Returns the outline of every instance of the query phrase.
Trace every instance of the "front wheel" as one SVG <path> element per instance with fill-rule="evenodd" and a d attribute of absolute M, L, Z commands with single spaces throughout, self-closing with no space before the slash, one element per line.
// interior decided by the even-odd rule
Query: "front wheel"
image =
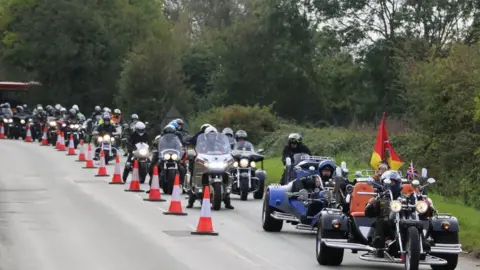
<path fill-rule="evenodd" d="M 283 224 L 283 220 L 279 220 L 275 219 L 270 215 L 274 212 L 274 208 L 270 206 L 269 202 L 270 198 L 269 199 L 270 195 L 268 191 L 267 191 L 266 195 L 265 195 L 262 214 L 262 226 L 265 231 L 272 232 L 278 232 L 282 230 Z"/>
<path fill-rule="evenodd" d="M 405 263 L 405 270 L 418 270 L 419 268 L 420 256 L 420 248 L 421 242 L 419 232 L 417 228 L 415 227 L 409 227 L 407 236 L 408 238 L 406 243 L 405 252 L 406 250 Z"/>
<path fill-rule="evenodd" d="M 109 164 L 110 156 L 110 151 L 108 150 L 104 150 L 104 153 L 105 165 L 108 165 Z"/>
<path fill-rule="evenodd" d="M 239 184 L 240 190 L 240 200 L 245 201 L 248 199 L 249 189 L 249 182 L 248 178 L 242 178 L 239 180 L 240 186 Z"/>
<path fill-rule="evenodd" d="M 148 173 L 148 168 L 147 163 L 140 163 L 139 166 L 139 182 L 142 184 L 144 184 L 146 180 L 146 177 Z"/>
<path fill-rule="evenodd" d="M 265 187 L 265 180 L 260 180 L 259 183 L 258 190 L 253 193 L 253 197 L 258 200 L 263 198 Z"/>
<path fill-rule="evenodd" d="M 213 194 L 212 200 L 213 198 L 213 210 L 217 211 L 221 209 L 221 206 L 223 198 L 223 190 L 222 183 L 218 182 L 216 182 L 212 184 Z"/>
<path fill-rule="evenodd" d="M 327 231 L 323 230 L 320 223 L 317 230 L 316 245 L 316 255 L 317 261 L 320 265 L 337 266 L 341 264 L 343 260 L 344 254 L 344 249 L 333 248 L 326 246 L 324 242 L 322 242 L 322 238 L 338 238 L 338 234 L 336 235 L 330 235 Z"/>
<path fill-rule="evenodd" d="M 433 253 L 431 254 L 447 261 L 447 265 L 431 265 L 432 270 L 452 270 L 456 269 L 458 262 L 458 254 L 444 254 L 446 253 L 439 254 L 435 254 Z M 459 244 L 458 232 L 447 232 L 449 233 L 438 235 L 439 236 L 434 236 L 435 243 L 444 244 Z"/>

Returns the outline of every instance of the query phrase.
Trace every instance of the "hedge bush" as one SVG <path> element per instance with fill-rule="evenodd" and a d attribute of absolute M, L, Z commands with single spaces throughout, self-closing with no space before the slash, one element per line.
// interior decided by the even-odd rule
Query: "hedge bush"
<path fill-rule="evenodd" d="M 189 121 L 189 125 L 192 130 L 191 133 L 199 129 L 203 124 L 208 123 L 214 126 L 221 132 L 224 128 L 228 127 L 232 128 L 235 132 L 240 129 L 245 130 L 248 134 L 249 141 L 257 145 L 264 137 L 278 129 L 278 125 L 281 120 L 272 111 L 272 106 L 249 106 L 231 105 L 233 106 L 221 107 L 216 107 L 197 115 Z"/>

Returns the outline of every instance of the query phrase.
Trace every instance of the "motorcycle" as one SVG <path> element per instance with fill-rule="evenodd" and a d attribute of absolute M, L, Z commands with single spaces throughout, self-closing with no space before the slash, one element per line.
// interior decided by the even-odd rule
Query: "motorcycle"
<path fill-rule="evenodd" d="M 204 189 L 208 185 L 211 192 L 211 200 L 214 210 L 220 210 L 222 201 L 229 203 L 232 184 L 232 179 L 228 173 L 233 165 L 234 160 L 231 154 L 231 147 L 227 136 L 221 133 L 217 133 L 215 137 L 210 139 L 214 141 L 207 140 L 207 134 L 197 137 L 197 142 L 195 150 L 189 150 L 188 153 L 189 158 L 195 157 L 195 165 L 193 169 L 192 177 L 190 181 L 188 190 L 189 196 L 189 204 L 193 203 L 197 200 L 202 200 Z"/>
<path fill-rule="evenodd" d="M 177 135 L 173 134 L 166 134 L 161 136 L 158 143 L 158 149 L 159 167 L 161 170 L 160 181 L 160 185 L 163 190 L 165 194 L 172 194 L 175 176 L 179 173 L 179 168 L 182 156 L 184 155 L 184 151 L 180 140 Z M 183 184 L 183 179 L 181 179 L 181 184 Z"/>
<path fill-rule="evenodd" d="M 59 128 L 62 124 L 59 120 L 58 122 L 56 117 L 48 117 L 47 120 L 46 125 L 48 125 L 47 128 L 47 137 L 49 144 L 55 146 L 56 144 Z"/>
<path fill-rule="evenodd" d="M 100 153 L 103 149 L 105 161 L 105 165 L 108 165 L 109 161 L 113 160 L 116 156 L 118 152 L 118 150 L 115 146 L 115 135 L 105 134 L 102 136 L 98 136 L 98 131 L 93 131 L 92 136 L 96 137 L 95 144 L 96 147 L 94 160 L 100 160 Z"/>
<path fill-rule="evenodd" d="M 19 139 L 20 137 L 24 138 L 25 137 L 22 137 L 26 135 L 22 134 L 22 125 L 21 121 L 26 121 L 17 116 L 13 116 L 12 118 L 7 119 L 3 119 L 7 121 L 5 122 L 8 123 L 8 130 L 7 137 L 11 139 Z"/>
<path fill-rule="evenodd" d="M 265 185 L 266 173 L 263 169 L 263 164 L 264 156 L 259 154 L 264 150 L 259 148 L 258 152 L 255 152 L 253 146 L 250 142 L 239 142 L 234 146 L 234 150 L 232 151 L 232 155 L 235 161 L 231 173 L 233 178 L 232 189 L 232 193 L 235 194 L 240 195 L 240 199 L 244 201 L 247 200 L 249 192 L 253 192 L 254 199 L 262 199 Z M 256 169 L 256 163 L 261 161 L 261 169 Z M 250 151 L 241 150 L 244 146 L 244 144 L 248 144 L 248 148 L 243 149 L 250 149 Z"/>
<path fill-rule="evenodd" d="M 145 183 L 146 177 L 149 171 L 150 159 L 150 154 L 149 145 L 145 143 L 138 143 L 134 146 L 136 146 L 136 150 L 133 151 L 134 160 L 138 160 L 139 180 L 141 184 Z"/>
<path fill-rule="evenodd" d="M 82 125 L 80 123 L 71 121 L 73 122 L 68 123 L 63 129 L 64 134 L 65 138 L 65 141 L 68 142 L 70 138 L 70 135 L 72 135 L 74 144 L 74 148 L 77 149 L 77 147 L 80 141 L 85 139 L 85 135 L 83 131 Z"/>

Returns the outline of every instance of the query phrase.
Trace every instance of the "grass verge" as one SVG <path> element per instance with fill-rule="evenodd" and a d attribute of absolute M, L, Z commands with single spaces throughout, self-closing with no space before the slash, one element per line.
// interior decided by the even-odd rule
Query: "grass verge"
<path fill-rule="evenodd" d="M 458 201 L 446 198 L 439 195 L 431 194 L 430 196 L 433 201 L 436 208 L 443 213 L 449 213 L 458 218 L 460 225 L 460 241 L 463 246 L 464 251 L 480 251 L 480 221 L 479 223 L 480 211 L 473 208 L 468 207 Z M 267 173 L 267 183 L 279 183 L 281 177 L 283 172 L 283 165 L 280 158 L 269 158 L 264 161 L 264 168 Z M 339 155 L 335 157 L 337 162 L 346 161 L 350 172 L 354 172 L 357 170 L 368 168 L 364 165 L 353 162 L 350 158 Z"/>

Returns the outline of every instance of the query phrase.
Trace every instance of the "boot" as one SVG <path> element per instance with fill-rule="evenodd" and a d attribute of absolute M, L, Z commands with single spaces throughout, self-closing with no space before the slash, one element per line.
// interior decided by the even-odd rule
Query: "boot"
<path fill-rule="evenodd" d="M 377 250 L 376 254 L 378 258 L 384 258 L 384 252 L 383 247 L 384 249 L 384 242 L 381 238 L 377 236 L 374 240 L 374 247 L 378 249 Z"/>
<path fill-rule="evenodd" d="M 122 175 L 122 179 L 124 183 L 125 183 L 127 179 L 129 174 L 129 170 L 126 168 L 125 167 Z"/>
<path fill-rule="evenodd" d="M 235 208 L 231 205 L 231 201 L 230 197 L 228 197 L 224 199 L 225 208 L 228 209 L 234 210 L 233 209 Z"/>

